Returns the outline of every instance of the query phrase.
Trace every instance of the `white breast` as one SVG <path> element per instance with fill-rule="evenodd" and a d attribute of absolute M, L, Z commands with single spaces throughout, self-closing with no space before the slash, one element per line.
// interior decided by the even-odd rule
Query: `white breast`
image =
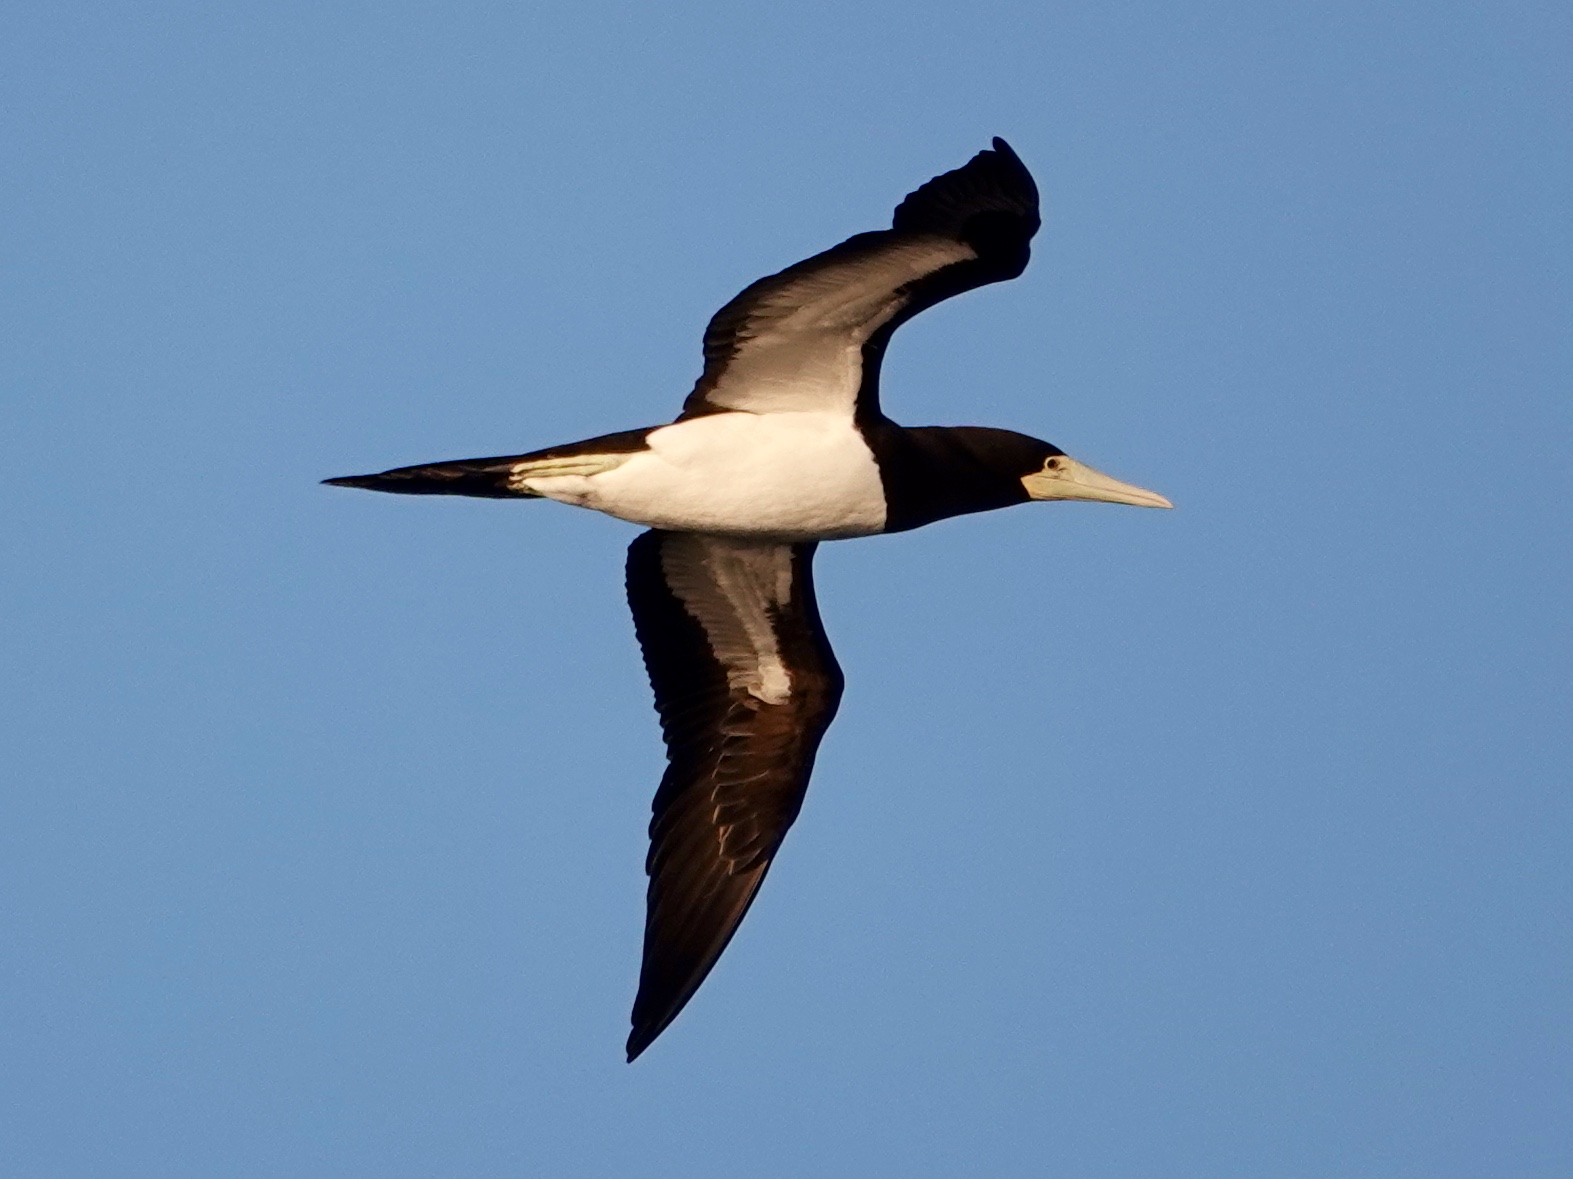
<path fill-rule="evenodd" d="M 676 531 L 764 538 L 791 542 L 868 535 L 882 531 L 886 514 L 883 488 L 873 455 L 847 415 L 832 413 L 722 413 L 692 419 L 653 431 L 645 440 L 649 448 L 604 473 L 527 479 L 527 488 L 549 498 L 598 510 L 635 523 Z"/>

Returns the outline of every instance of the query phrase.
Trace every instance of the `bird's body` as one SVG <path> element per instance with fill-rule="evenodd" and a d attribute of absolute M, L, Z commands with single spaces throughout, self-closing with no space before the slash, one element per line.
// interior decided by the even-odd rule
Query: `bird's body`
<path fill-rule="evenodd" d="M 883 489 L 873 453 L 849 416 L 823 411 L 762 414 L 733 412 L 705 415 L 651 430 L 645 439 L 646 449 L 622 457 L 616 465 L 592 474 L 547 474 L 520 480 L 521 486 L 543 497 L 600 511 L 633 523 L 666 530 L 792 542 L 866 536 L 883 531 L 886 513 Z"/>
<path fill-rule="evenodd" d="M 1034 437 L 985 427 L 900 427 L 879 406 L 879 364 L 894 328 L 941 299 L 1022 273 L 1039 223 L 1037 189 L 1010 147 L 996 138 L 993 149 L 918 188 L 896 209 L 892 229 L 863 234 L 751 285 L 718 312 L 704 335 L 705 369 L 677 421 L 523 454 L 412 466 L 330 483 L 403 493 L 549 499 L 602 512 L 649 528 L 628 549 L 627 592 L 666 741 L 669 763 L 653 803 L 644 959 L 627 1052 L 632 1060 L 671 1022 L 706 976 L 740 923 L 802 803 L 818 745 L 838 707 L 843 681 L 819 616 L 810 572 L 817 542 L 906 530 L 944 518 L 1041 499 L 1079 499 L 1167 508 L 1163 497 L 1103 476 Z"/>

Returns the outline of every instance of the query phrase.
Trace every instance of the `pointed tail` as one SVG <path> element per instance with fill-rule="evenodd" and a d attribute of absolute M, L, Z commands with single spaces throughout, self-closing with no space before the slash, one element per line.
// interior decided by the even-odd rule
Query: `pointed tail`
<path fill-rule="evenodd" d="M 403 494 L 428 495 L 455 495 L 491 498 L 539 498 L 534 493 L 511 485 L 515 468 L 525 456 L 516 455 L 473 459 L 402 467 L 379 473 L 326 479 L 323 484 Z"/>
<path fill-rule="evenodd" d="M 487 457 L 402 467 L 374 474 L 325 479 L 324 484 L 406 494 L 431 495 L 455 495 L 490 498 L 541 498 L 524 485 L 528 479 L 564 475 L 591 475 L 614 468 L 645 448 L 645 437 L 658 427 L 645 427 L 519 455 Z"/>

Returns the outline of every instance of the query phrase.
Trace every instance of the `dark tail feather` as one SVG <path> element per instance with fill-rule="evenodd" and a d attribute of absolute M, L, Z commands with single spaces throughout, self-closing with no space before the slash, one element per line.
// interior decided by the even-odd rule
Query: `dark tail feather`
<path fill-rule="evenodd" d="M 646 436 L 659 427 L 647 427 L 600 436 L 586 440 L 519 455 L 489 457 L 403 467 L 375 474 L 327 479 L 326 484 L 405 494 L 456 495 L 490 498 L 539 498 L 535 493 L 509 486 L 517 466 L 527 462 L 590 456 L 621 456 L 644 450 Z"/>
<path fill-rule="evenodd" d="M 455 495 L 491 498 L 538 498 L 533 492 L 510 488 L 509 483 L 512 467 L 526 456 L 517 455 L 402 467 L 380 473 L 327 479 L 324 484 L 395 493 L 422 495 Z"/>

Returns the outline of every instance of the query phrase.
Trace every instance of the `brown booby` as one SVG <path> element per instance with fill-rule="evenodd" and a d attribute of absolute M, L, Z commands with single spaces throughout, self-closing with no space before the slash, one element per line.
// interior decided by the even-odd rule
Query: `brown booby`
<path fill-rule="evenodd" d="M 1040 221 L 1037 186 L 1013 149 L 996 137 L 992 148 L 916 189 L 896 208 L 891 229 L 864 233 L 750 285 L 716 313 L 705 332 L 703 372 L 675 422 L 515 455 L 424 464 L 325 482 L 386 492 L 557 500 L 646 526 L 627 551 L 627 594 L 663 729 L 669 763 L 652 804 L 644 956 L 626 1052 L 632 1061 L 666 1028 L 697 990 L 743 919 L 803 801 L 817 748 L 838 707 L 844 681 L 820 620 L 811 578 L 817 542 L 906 530 L 949 517 L 1039 500 L 1084 500 L 1167 508 L 1167 498 L 1105 476 L 1039 439 L 990 427 L 898 427 L 879 408 L 879 373 L 886 346 L 898 325 L 948 297 L 1022 274 Z"/>

